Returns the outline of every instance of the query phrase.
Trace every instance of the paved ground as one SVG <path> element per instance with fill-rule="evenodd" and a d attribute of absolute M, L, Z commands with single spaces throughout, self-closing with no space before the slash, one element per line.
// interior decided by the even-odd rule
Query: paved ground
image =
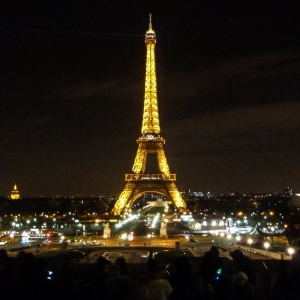
<path fill-rule="evenodd" d="M 90 261 L 91 263 L 96 262 L 99 256 L 103 256 L 113 263 L 114 263 L 117 258 L 121 256 L 125 258 L 127 263 L 145 263 L 147 260 L 149 253 L 149 251 L 145 251 L 137 250 L 132 249 L 132 250 L 117 249 L 115 250 L 108 250 L 110 251 L 105 250 L 93 252 L 90 256 Z"/>
<path fill-rule="evenodd" d="M 222 247 L 224 251 L 220 250 L 220 255 L 223 257 L 228 257 L 230 260 L 229 251 L 233 251 L 237 247 L 239 247 L 234 239 L 230 240 L 221 239 L 220 237 L 205 237 L 195 236 L 195 242 L 191 243 L 185 238 L 179 236 L 166 239 L 157 237 L 151 238 L 141 237 L 137 237 L 132 241 L 128 242 L 120 239 L 121 238 L 108 238 L 105 242 L 103 248 L 103 253 L 108 250 L 104 248 L 117 247 L 124 248 L 125 243 L 129 246 L 128 249 L 136 247 L 144 247 L 144 251 L 148 253 L 151 248 L 156 247 L 166 247 L 169 249 L 176 249 L 177 246 L 181 249 L 189 249 L 196 257 L 203 256 L 205 252 L 209 250 L 213 245 Z M 58 249 L 59 245 L 59 241 L 52 241 L 51 243 L 42 245 L 42 247 L 37 247 L 37 244 L 29 248 L 23 250 L 30 252 L 34 254 L 38 251 L 41 253 L 54 249 Z M 68 249 L 77 249 L 84 252 L 87 248 L 96 248 L 93 246 L 85 246 L 78 243 L 68 243 Z M 252 252 L 242 249 L 243 253 L 253 259 L 260 259 L 265 256 L 256 254 L 254 249 Z M 8 244 L 2 247 L 8 251 L 9 255 L 16 256 L 19 251 L 11 252 L 12 247 L 22 246 L 16 243 L 12 245 Z M 128 259 L 133 259 L 130 255 Z"/>

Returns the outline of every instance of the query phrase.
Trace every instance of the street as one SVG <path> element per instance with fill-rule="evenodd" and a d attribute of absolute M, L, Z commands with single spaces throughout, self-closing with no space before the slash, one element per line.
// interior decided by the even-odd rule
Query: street
<path fill-rule="evenodd" d="M 201 256 L 213 246 L 218 246 L 220 251 L 220 256 L 223 257 L 231 258 L 229 253 L 237 248 L 241 249 L 244 254 L 252 259 L 261 259 L 266 257 L 266 255 L 256 254 L 255 250 L 249 251 L 254 248 L 246 247 L 242 247 L 236 244 L 234 239 L 225 241 L 221 237 L 213 236 L 193 236 L 193 242 L 191 242 L 185 237 L 179 235 L 177 236 L 165 238 L 161 237 L 136 237 L 131 241 L 123 240 L 118 237 L 109 237 L 105 239 L 97 237 L 96 240 L 93 236 L 89 240 L 96 241 L 104 246 L 89 244 L 84 244 L 77 242 L 69 242 L 67 245 L 68 249 L 76 249 L 83 250 L 89 248 L 105 249 L 105 247 L 128 247 L 128 251 L 132 247 L 145 247 L 146 252 L 153 247 L 160 247 L 168 249 L 188 249 L 192 252 L 194 256 Z M 22 244 L 18 243 L 9 243 L 2 246 L 2 248 L 7 250 L 9 254 L 16 255 L 21 250 L 25 250 L 26 252 L 30 252 L 34 254 L 56 249 L 61 248 L 60 240 L 51 240 L 50 242 L 46 243 L 39 242 L 31 243 L 29 247 L 22 247 Z"/>

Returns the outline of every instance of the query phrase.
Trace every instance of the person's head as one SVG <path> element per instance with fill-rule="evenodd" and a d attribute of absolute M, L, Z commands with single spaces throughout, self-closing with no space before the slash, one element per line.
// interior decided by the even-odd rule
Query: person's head
<path fill-rule="evenodd" d="M 97 263 L 96 263 L 98 271 L 100 271 L 102 273 L 107 273 L 110 265 L 112 263 L 104 257 L 102 256 L 101 256 L 97 259 Z"/>
<path fill-rule="evenodd" d="M 36 258 L 33 253 L 22 251 L 18 253 L 17 259 L 17 263 L 20 271 L 25 274 L 32 274 L 35 270 L 35 262 Z"/>
<path fill-rule="evenodd" d="M 219 256 L 219 251 L 217 247 L 216 246 L 212 246 L 210 249 L 210 253 L 211 252 L 213 256 Z"/>
<path fill-rule="evenodd" d="M 236 260 L 242 257 L 243 256 L 243 252 L 239 249 L 235 249 L 234 251 L 230 252 L 231 257 L 235 260 Z"/>
<path fill-rule="evenodd" d="M 234 282 L 239 285 L 242 286 L 243 286 L 247 283 L 248 279 L 248 277 L 245 273 L 240 271 L 241 272 L 237 272 L 234 276 Z"/>
<path fill-rule="evenodd" d="M 121 273 L 124 275 L 130 274 L 129 273 L 127 265 L 126 260 L 122 255 L 121 257 L 119 257 L 115 260 L 115 264 L 119 266 L 121 270 Z"/>
<path fill-rule="evenodd" d="M 119 265 L 121 268 L 124 267 L 126 267 L 126 261 L 124 257 L 122 256 L 118 257 L 115 261 L 115 264 Z"/>

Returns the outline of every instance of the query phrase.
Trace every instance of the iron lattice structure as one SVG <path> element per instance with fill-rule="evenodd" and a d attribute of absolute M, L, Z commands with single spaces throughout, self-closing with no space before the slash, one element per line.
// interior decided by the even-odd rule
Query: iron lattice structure
<path fill-rule="evenodd" d="M 146 33 L 145 40 L 147 53 L 146 58 L 146 68 L 145 91 L 143 117 L 141 130 L 142 136 L 137 140 L 138 148 L 132 170 L 134 174 L 126 174 L 125 177 L 126 184 L 115 205 L 112 212 L 115 215 L 119 215 L 127 209 L 131 207 L 134 202 L 143 194 L 153 192 L 164 196 L 173 202 L 177 209 L 182 213 L 188 211 L 186 204 L 176 186 L 176 175 L 170 173 L 169 168 L 163 147 L 165 143 L 165 139 L 160 136 L 160 129 L 158 109 L 156 77 L 155 56 L 156 35 L 152 28 L 151 15 L 150 16 L 149 29 Z M 148 154 L 156 154 L 160 173 L 158 174 L 145 174 L 146 161 Z"/>

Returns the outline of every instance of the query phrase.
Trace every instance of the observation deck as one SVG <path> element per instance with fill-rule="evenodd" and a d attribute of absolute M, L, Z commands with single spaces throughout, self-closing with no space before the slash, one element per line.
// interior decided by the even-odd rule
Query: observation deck
<path fill-rule="evenodd" d="M 136 181 L 176 181 L 176 174 L 125 174 L 125 181 L 129 182 Z"/>
<path fill-rule="evenodd" d="M 146 134 L 148 135 L 144 135 L 138 138 L 137 142 L 140 143 L 150 142 L 157 143 L 163 143 L 163 144 L 165 143 L 165 139 L 164 138 L 160 136 L 156 136 L 151 134 Z"/>

